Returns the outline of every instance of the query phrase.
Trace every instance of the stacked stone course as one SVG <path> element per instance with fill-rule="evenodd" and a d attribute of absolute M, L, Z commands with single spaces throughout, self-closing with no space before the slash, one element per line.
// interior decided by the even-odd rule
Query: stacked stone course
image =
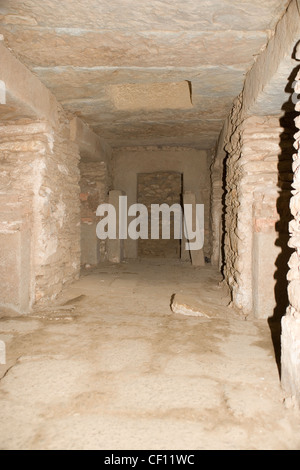
<path fill-rule="evenodd" d="M 96 216 L 96 212 L 99 205 L 108 202 L 108 195 L 111 184 L 107 165 L 103 162 L 88 162 L 82 161 L 80 164 L 80 180 L 81 220 L 81 265 L 95 265 L 99 262 L 107 259 L 107 245 L 106 241 L 97 239 L 96 230 L 96 226 L 100 219 Z"/>
<path fill-rule="evenodd" d="M 64 285 L 78 278 L 80 249 L 79 205 L 73 202 L 79 199 L 79 174 L 78 167 L 79 157 L 77 145 L 70 141 L 68 125 L 62 119 L 55 129 L 47 123 L 27 121 L 11 123 L 1 126 L 0 151 L 1 166 L 0 179 L 0 195 L 5 202 L 1 207 L 0 216 L 0 233 L 2 249 L 0 273 L 2 285 L 11 285 L 14 294 L 5 300 L 6 305 L 24 313 L 37 303 L 43 303 L 56 297 Z M 9 272 L 5 266 L 9 258 L 13 270 Z"/>
<path fill-rule="evenodd" d="M 288 290 L 289 300 L 290 304 L 287 310 L 286 316 L 282 319 L 282 353 L 281 357 L 282 371 L 282 385 L 286 395 L 287 401 L 291 401 L 295 405 L 300 407 L 300 116 L 295 119 L 296 126 L 299 130 L 295 135 L 295 145 L 296 152 L 293 157 L 293 165 L 294 179 L 292 184 L 293 188 L 293 196 L 291 200 L 290 206 L 293 219 L 290 223 L 290 238 L 289 245 L 294 251 L 289 262 L 289 268 L 288 279 L 289 283 Z M 296 79 L 296 84 L 295 91 L 299 96 L 300 90 L 300 71 Z M 296 111 L 300 113 L 300 100 L 296 105 Z"/>

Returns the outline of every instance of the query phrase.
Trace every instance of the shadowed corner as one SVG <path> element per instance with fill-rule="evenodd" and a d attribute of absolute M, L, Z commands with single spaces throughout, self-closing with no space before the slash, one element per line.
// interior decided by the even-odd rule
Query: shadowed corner
<path fill-rule="evenodd" d="M 298 65 L 292 72 L 289 77 L 285 92 L 290 95 L 288 100 L 283 104 L 282 109 L 284 113 L 280 120 L 280 124 L 284 130 L 280 136 L 280 144 L 281 152 L 278 158 L 278 178 L 279 196 L 277 200 L 277 209 L 280 219 L 276 225 L 277 237 L 276 246 L 280 247 L 280 253 L 277 258 L 275 264 L 276 270 L 274 275 L 275 283 L 275 298 L 276 304 L 274 309 L 273 316 L 268 319 L 269 328 L 270 328 L 276 362 L 279 374 L 281 378 L 281 335 L 282 333 L 281 322 L 286 313 L 287 308 L 289 304 L 288 293 L 288 282 L 287 278 L 289 269 L 289 260 L 294 250 L 288 246 L 289 238 L 289 224 L 292 219 L 290 208 L 290 201 L 292 196 L 293 166 L 293 157 L 295 150 L 293 146 L 294 142 L 294 136 L 297 131 L 295 124 L 295 119 L 297 115 L 295 108 L 295 92 L 294 88 L 295 80 L 300 68 Z M 300 44 L 300 40 L 295 47 L 292 58 L 296 58 Z"/>

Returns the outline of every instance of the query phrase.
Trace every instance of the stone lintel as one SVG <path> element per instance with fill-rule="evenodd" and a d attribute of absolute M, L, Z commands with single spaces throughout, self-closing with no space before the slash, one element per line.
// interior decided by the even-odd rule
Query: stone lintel
<path fill-rule="evenodd" d="M 110 146 L 96 135 L 82 120 L 76 117 L 70 121 L 70 136 L 72 141 L 76 142 L 79 148 L 80 153 L 82 161 L 105 162 L 109 168 L 110 163 L 111 151 Z"/>
<path fill-rule="evenodd" d="M 1 67 L 0 68 L 0 116 L 2 120 L 13 120 L 25 118 L 40 119 L 46 119 L 50 124 L 54 126 L 58 123 L 59 105 L 54 96 L 41 82 L 38 78 L 34 75 L 4 46 L 0 44 Z"/>

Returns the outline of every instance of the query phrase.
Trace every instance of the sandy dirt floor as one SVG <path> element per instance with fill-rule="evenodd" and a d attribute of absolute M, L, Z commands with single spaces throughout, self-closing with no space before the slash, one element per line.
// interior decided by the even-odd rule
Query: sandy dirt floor
<path fill-rule="evenodd" d="M 269 322 L 240 316 L 228 306 L 228 298 L 219 274 L 209 266 L 199 269 L 177 262 L 124 262 L 120 265 L 109 265 L 84 273 L 79 281 L 73 285 L 50 307 L 22 317 L 2 311 L 0 321 L 0 339 L 6 343 L 6 365 L 0 365 L 0 449 L 44 449 L 187 450 L 300 450 L 300 418 L 298 413 L 284 403 Z M 195 306 L 206 317 L 191 317 L 171 312 L 170 303 L 175 293 L 177 301 Z"/>

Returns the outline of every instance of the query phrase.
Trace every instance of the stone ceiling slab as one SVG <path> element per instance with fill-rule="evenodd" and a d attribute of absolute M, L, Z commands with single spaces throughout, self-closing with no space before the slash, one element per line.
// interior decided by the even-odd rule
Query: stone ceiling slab
<path fill-rule="evenodd" d="M 279 67 L 269 83 L 265 86 L 263 90 L 259 95 L 254 106 L 250 109 L 252 113 L 258 115 L 277 115 L 289 112 L 294 112 L 295 104 L 292 100 L 293 88 L 293 83 L 299 69 L 299 62 L 294 59 L 289 55 L 281 62 Z"/>
<path fill-rule="evenodd" d="M 148 122 L 129 122 L 115 123 L 108 126 L 103 125 L 99 126 L 92 126 L 93 130 L 104 139 L 110 141 L 115 138 L 124 145 L 139 145 L 141 141 L 145 145 L 149 145 L 154 143 L 161 144 L 165 141 L 166 145 L 178 145 L 178 138 L 183 145 L 190 145 L 191 140 L 194 146 L 205 149 L 209 149 L 215 142 L 223 124 L 223 120 L 209 121 L 202 120 L 190 121 L 171 121 L 167 122 L 165 121 Z M 201 141 L 201 147 L 199 144 Z"/>
<path fill-rule="evenodd" d="M 79 99 L 104 99 L 107 94 L 106 89 L 108 85 L 120 85 L 126 83 L 138 84 L 178 82 L 187 80 L 191 82 L 192 88 L 192 99 L 193 103 L 197 100 L 198 96 L 224 97 L 229 96 L 232 98 L 236 96 L 236 91 L 242 88 L 245 77 L 245 72 L 244 67 L 223 66 L 219 66 L 177 67 L 153 67 L 149 68 L 137 67 L 73 67 L 69 66 L 53 67 L 32 67 L 32 71 L 39 76 L 43 83 L 51 89 L 59 100 L 64 101 Z"/>
<path fill-rule="evenodd" d="M 117 34 L 111 31 L 96 32 L 82 31 L 80 35 L 53 30 L 49 30 L 17 26 L 6 32 L 5 37 L 7 44 L 13 45 L 13 49 L 23 63 L 29 66 L 52 66 L 64 65 L 90 67 L 98 66 L 121 67 L 127 66 L 140 67 L 196 67 L 200 65 L 238 65 L 242 64 L 246 67 L 250 66 L 254 57 L 266 43 L 268 39 L 267 32 L 230 31 L 198 32 L 190 31 L 176 32 L 162 31 L 138 32 L 134 33 L 121 31 Z"/>
<path fill-rule="evenodd" d="M 161 83 L 163 82 L 139 83 L 131 83 L 112 85 L 106 86 L 107 94 L 116 111 L 124 110 L 125 111 L 138 111 L 142 110 L 147 111 L 180 109 L 181 110 L 189 109 L 193 107 L 191 97 L 191 89 L 190 82 L 185 80 L 186 81 L 169 82 Z"/>
<path fill-rule="evenodd" d="M 88 30 L 93 29 L 97 30 L 101 29 L 118 31 L 123 30 L 137 31 L 142 30 L 163 30 L 167 27 L 168 31 L 195 30 L 215 31 L 224 30 L 246 30 L 251 31 L 272 29 L 275 25 L 284 8 L 286 8 L 289 2 L 285 0 L 209 0 L 203 1 L 187 0 L 183 1 L 171 0 L 153 0 L 149 2 L 130 0 L 89 0 L 87 5 L 87 0 L 45 0 L 41 1 L 33 0 L 7 0 L 0 3 L 1 20 L 3 24 L 12 25 L 26 25 L 50 28 L 68 28 Z"/>
<path fill-rule="evenodd" d="M 286 10 L 289 0 L 208 0 L 155 0 L 148 2 L 133 0 L 67 0 L 63 1 L 57 0 L 0 0 L 0 32 L 3 36 L 5 44 L 21 62 L 27 66 L 53 93 L 66 110 L 80 117 L 114 147 L 131 143 L 145 145 L 153 144 L 211 146 L 216 139 L 233 100 L 242 90 L 245 75 L 267 43 L 277 22 Z M 177 111 L 168 106 L 164 109 L 118 110 L 109 95 L 109 86 L 130 84 L 150 86 L 155 83 L 167 83 L 189 81 L 192 87 L 192 109 Z M 145 101 L 153 99 L 149 91 L 149 97 L 145 96 Z"/>
<path fill-rule="evenodd" d="M 166 120 L 167 121 L 179 122 L 201 120 L 217 120 L 223 123 L 223 117 L 228 114 L 232 105 L 232 97 L 221 101 L 217 98 L 208 98 L 203 95 L 202 101 L 198 106 L 185 110 L 155 110 L 149 111 L 145 110 L 127 111 L 122 110 L 118 111 L 110 109 L 104 101 L 100 100 L 78 100 L 62 102 L 63 107 L 71 113 L 81 118 L 84 114 L 86 123 L 93 126 L 113 124 L 117 122 L 120 124 L 122 123 L 159 122 Z"/>

